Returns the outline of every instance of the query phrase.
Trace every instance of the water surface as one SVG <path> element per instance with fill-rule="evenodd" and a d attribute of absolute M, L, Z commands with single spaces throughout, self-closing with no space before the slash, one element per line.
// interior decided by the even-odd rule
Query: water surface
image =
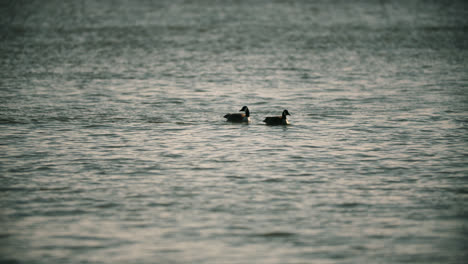
<path fill-rule="evenodd" d="M 468 147 L 467 9 L 462 0 L 445 3 L 423 1 L 262 1 L 37 1 L 4 3 L 1 8 L 0 77 L 0 263 L 465 263 L 467 255 Z M 250 106 L 252 122 L 248 125 L 226 123 L 222 115 L 239 110 L 244 105 Z M 291 112 L 290 126 L 266 126 L 261 122 L 265 116 L 280 115 L 284 108 Z"/>

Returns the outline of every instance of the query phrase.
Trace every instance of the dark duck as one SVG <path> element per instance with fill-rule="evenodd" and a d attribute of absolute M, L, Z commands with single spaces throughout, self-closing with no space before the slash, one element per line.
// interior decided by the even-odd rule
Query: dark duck
<path fill-rule="evenodd" d="M 289 115 L 290 115 L 288 111 L 288 110 L 285 109 L 282 113 L 282 116 L 279 116 L 267 117 L 262 121 L 264 122 L 268 125 L 288 125 L 289 123 L 286 116 Z"/>
<path fill-rule="evenodd" d="M 239 123 L 244 122 L 249 122 L 250 120 L 250 114 L 249 110 L 247 106 L 243 106 L 240 112 L 245 111 L 245 113 L 239 113 L 227 114 L 223 117 L 225 118 L 230 122 L 235 122 Z"/>

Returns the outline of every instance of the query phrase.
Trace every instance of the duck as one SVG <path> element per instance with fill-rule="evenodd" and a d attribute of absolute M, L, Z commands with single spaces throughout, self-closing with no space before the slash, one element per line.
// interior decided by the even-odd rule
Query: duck
<path fill-rule="evenodd" d="M 250 112 L 247 106 L 243 106 L 241 110 L 238 111 L 242 112 L 240 111 L 245 111 L 245 113 L 238 113 L 228 114 L 224 115 L 224 119 L 225 118 L 230 122 L 235 122 L 239 123 L 244 122 L 250 122 Z"/>
<path fill-rule="evenodd" d="M 285 109 L 282 113 L 282 116 L 279 116 L 267 117 L 262 121 L 264 122 L 268 125 L 288 125 L 289 123 L 286 116 L 289 115 L 290 115 L 288 111 L 288 110 Z"/>

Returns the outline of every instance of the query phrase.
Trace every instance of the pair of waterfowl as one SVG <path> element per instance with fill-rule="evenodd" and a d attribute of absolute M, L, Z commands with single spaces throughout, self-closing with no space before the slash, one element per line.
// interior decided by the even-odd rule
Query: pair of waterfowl
<path fill-rule="evenodd" d="M 223 117 L 227 119 L 227 121 L 240 123 L 245 122 L 249 122 L 250 120 L 250 112 L 247 106 L 243 106 L 240 112 L 245 111 L 245 113 L 239 113 L 227 114 Z M 289 114 L 288 110 L 285 109 L 282 113 L 282 115 L 280 116 L 267 117 L 262 121 L 264 122 L 268 125 L 288 125 L 289 123 L 286 116 L 291 114 Z"/>

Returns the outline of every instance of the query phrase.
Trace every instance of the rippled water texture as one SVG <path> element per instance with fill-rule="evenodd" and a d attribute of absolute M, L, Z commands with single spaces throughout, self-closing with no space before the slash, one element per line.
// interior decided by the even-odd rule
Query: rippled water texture
<path fill-rule="evenodd" d="M 468 239 L 468 144 L 467 5 L 462 1 L 210 1 L 102 1 L 5 1 L 0 4 L 1 37 L 0 54 L 0 263 L 466 263 Z M 250 106 L 251 124 L 226 123 L 223 114 L 237 112 L 244 105 Z M 266 126 L 262 121 L 265 116 L 280 115 L 284 108 L 290 111 L 290 126 Z"/>

